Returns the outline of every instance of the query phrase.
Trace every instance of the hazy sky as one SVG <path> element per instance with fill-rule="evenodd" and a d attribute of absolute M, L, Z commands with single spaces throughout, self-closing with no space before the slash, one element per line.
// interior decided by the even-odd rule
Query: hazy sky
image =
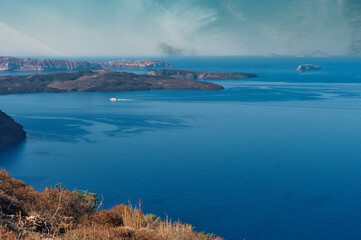
<path fill-rule="evenodd" d="M 359 54 L 361 50 L 361 0 L 165 0 L 0 0 L 0 55 L 28 56 L 107 56 L 186 55 L 265 55 L 270 53 L 299 55 L 309 53 L 317 49 L 332 54 Z"/>

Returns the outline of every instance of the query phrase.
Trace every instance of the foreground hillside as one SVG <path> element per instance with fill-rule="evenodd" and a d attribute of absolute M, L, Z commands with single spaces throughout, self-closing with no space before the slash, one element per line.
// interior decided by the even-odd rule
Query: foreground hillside
<path fill-rule="evenodd" d="M 51 238 L 68 240 L 79 239 L 92 239 L 97 240 L 114 239 L 165 240 L 222 240 L 214 235 L 195 232 L 193 227 L 190 225 L 173 222 L 168 219 L 164 221 L 152 214 L 144 214 L 139 207 L 134 207 L 126 205 L 118 205 L 109 210 L 100 210 L 97 208 L 101 207 L 95 194 L 89 193 L 88 191 L 82 192 L 76 190 L 70 191 L 64 188 L 60 184 L 52 188 L 47 188 L 42 192 L 36 191 L 21 180 L 17 180 L 9 176 L 8 172 L 0 169 L 0 239 L 49 239 Z"/>
<path fill-rule="evenodd" d="M 26 137 L 26 133 L 21 125 L 17 123 L 9 116 L 0 110 L 0 148 L 13 146 L 23 141 Z"/>
<path fill-rule="evenodd" d="M 179 79 L 175 79 L 167 77 L 140 75 L 124 72 L 117 72 L 105 70 L 95 70 L 91 71 L 84 71 L 61 73 L 56 73 L 40 75 L 18 75 L 0 76 L 0 94 L 32 93 L 43 92 L 69 92 L 73 91 L 92 92 L 105 92 L 128 91 L 151 90 L 169 89 L 167 90 L 182 89 L 209 90 L 220 90 L 224 87 L 213 83 Z"/>

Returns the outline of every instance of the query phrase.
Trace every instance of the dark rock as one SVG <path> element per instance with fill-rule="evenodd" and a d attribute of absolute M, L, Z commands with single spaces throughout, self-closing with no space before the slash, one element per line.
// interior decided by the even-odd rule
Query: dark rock
<path fill-rule="evenodd" d="M 26 132 L 24 131 L 22 126 L 17 123 L 9 116 L 0 110 L 0 148 L 5 147 L 9 147 L 17 144 L 23 141 L 26 137 Z"/>
<path fill-rule="evenodd" d="M 240 79 L 253 78 L 258 77 L 258 75 L 253 73 L 246 73 L 228 72 L 224 72 L 202 71 L 196 71 L 180 70 L 158 69 L 149 69 L 147 75 L 154 76 L 167 77 L 179 79 L 191 79 L 189 80 L 204 79 L 212 80 L 221 79 Z"/>

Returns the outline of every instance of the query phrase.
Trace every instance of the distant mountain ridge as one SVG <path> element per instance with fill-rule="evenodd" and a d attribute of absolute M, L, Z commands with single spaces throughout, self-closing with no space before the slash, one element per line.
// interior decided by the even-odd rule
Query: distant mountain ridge
<path fill-rule="evenodd" d="M 108 70 L 121 69 L 146 69 L 152 67 L 171 67 L 174 65 L 158 60 L 145 59 L 139 60 L 121 60 L 102 62 L 92 62 L 76 60 L 69 60 L 47 59 L 16 58 L 14 57 L 0 57 L 0 71 L 46 71 L 50 72 L 55 71 L 59 72 L 62 71 L 71 71 L 94 70 L 100 70 L 104 69 Z"/>

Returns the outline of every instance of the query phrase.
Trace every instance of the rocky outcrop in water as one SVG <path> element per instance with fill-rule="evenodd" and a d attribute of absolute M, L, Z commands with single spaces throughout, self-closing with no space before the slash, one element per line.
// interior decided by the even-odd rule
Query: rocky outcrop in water
<path fill-rule="evenodd" d="M 299 66 L 298 65 L 297 71 L 306 71 L 317 70 L 321 70 L 322 68 L 320 66 L 308 64 L 304 64 Z"/>
<path fill-rule="evenodd" d="M 92 62 L 73 60 L 66 60 L 44 59 L 17 58 L 11 57 L 0 57 L 0 71 L 46 71 L 50 72 L 71 71 L 91 70 L 112 69 L 146 69 L 150 67 L 169 67 L 174 66 L 163 61 L 146 59 L 142 60 L 123 60 L 103 62 Z"/>
<path fill-rule="evenodd" d="M 224 88 L 219 85 L 211 83 L 198 81 L 160 77 L 156 76 L 140 75 L 124 72 L 116 72 L 105 70 L 95 70 L 93 71 L 84 71 L 61 73 L 55 73 L 39 75 L 40 74 L 30 75 L 18 75 L 0 76 L 0 94 L 30 93 L 45 92 L 69 92 L 73 91 L 92 92 L 105 92 L 128 91 L 146 90 L 169 89 L 169 90 L 176 89 L 216 90 L 220 90 Z"/>
<path fill-rule="evenodd" d="M 9 116 L 0 110 L 0 148 L 13 146 L 21 142 L 26 138 L 26 134 L 22 126 L 17 123 Z"/>
<path fill-rule="evenodd" d="M 228 72 L 224 72 L 202 71 L 195 71 L 181 70 L 159 69 L 149 69 L 147 75 L 154 76 L 158 76 L 179 79 L 188 79 L 193 80 L 200 79 L 198 80 L 205 79 L 211 80 L 220 79 L 240 79 L 253 78 L 258 77 L 258 75 L 253 73 L 246 73 Z"/>

